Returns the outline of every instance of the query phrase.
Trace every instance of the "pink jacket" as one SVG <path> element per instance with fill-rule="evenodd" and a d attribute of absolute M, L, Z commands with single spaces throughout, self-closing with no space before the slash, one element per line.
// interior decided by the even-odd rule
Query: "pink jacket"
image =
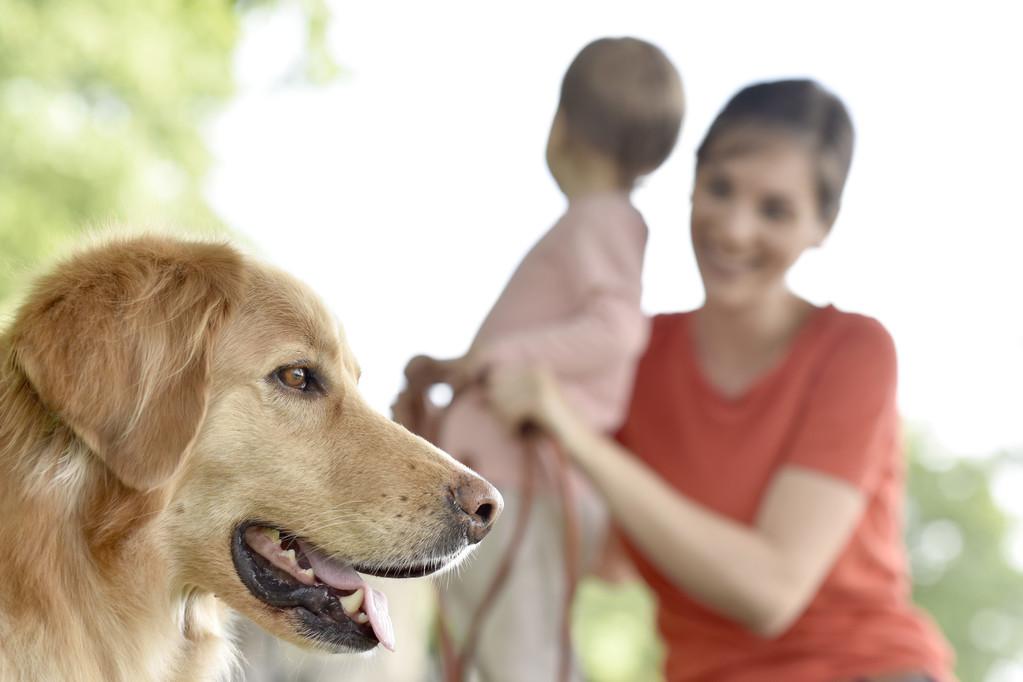
<path fill-rule="evenodd" d="M 481 327 L 473 343 L 489 366 L 540 365 L 555 374 L 567 400 L 597 429 L 608 432 L 616 429 L 624 418 L 631 391 L 635 365 L 647 342 L 648 322 L 640 308 L 642 267 L 647 235 L 647 226 L 624 192 L 588 195 L 570 202 L 568 210 L 523 259 Z M 489 410 L 481 389 L 473 388 L 462 391 L 441 417 L 439 446 L 474 468 L 500 488 L 517 488 L 523 446 Z"/>

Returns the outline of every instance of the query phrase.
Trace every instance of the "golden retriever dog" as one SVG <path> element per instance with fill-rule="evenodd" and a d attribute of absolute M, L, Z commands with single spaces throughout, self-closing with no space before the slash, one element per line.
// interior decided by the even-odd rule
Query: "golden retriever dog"
<path fill-rule="evenodd" d="M 301 283 L 222 244 L 197 243 L 150 236 L 114 241 L 74 256 L 39 281 L 0 338 L 0 594 L 0 681 L 214 681 L 231 675 L 230 609 L 236 609 L 282 640 L 329 652 L 357 652 L 394 644 L 385 596 L 368 586 L 360 574 L 405 578 L 425 576 L 455 563 L 486 535 L 503 506 L 499 492 L 469 469 L 368 407 L 356 390 L 360 371 L 339 328 L 317 298 Z"/>

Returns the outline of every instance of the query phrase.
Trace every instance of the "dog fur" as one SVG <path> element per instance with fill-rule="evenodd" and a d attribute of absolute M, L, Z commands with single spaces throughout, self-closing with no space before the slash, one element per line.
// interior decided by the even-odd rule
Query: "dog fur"
<path fill-rule="evenodd" d="M 76 255 L 39 281 L 0 340 L 0 593 L 0 681 L 224 680 L 234 668 L 229 626 L 234 608 L 274 635 L 306 647 L 323 646 L 305 637 L 287 609 L 276 609 L 256 599 L 240 580 L 231 557 L 231 534 L 246 519 L 266 520 L 310 539 L 326 551 L 366 567 L 399 568 L 426 561 L 454 563 L 473 542 L 452 500 L 456 492 L 468 490 L 500 511 L 500 494 L 466 467 L 366 406 L 356 388 L 359 370 L 340 329 L 316 297 L 300 282 L 223 244 L 190 242 L 151 236 L 114 241 Z M 294 366 L 316 368 L 316 394 L 299 394 L 274 380 L 277 369 Z"/>

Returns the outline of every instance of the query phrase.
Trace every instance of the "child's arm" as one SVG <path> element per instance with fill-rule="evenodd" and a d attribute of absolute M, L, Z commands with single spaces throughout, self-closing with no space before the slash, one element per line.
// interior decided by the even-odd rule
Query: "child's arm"
<path fill-rule="evenodd" d="M 391 406 L 393 419 L 408 429 L 432 442 L 436 442 L 437 420 L 440 410 L 431 400 L 428 393 L 431 387 L 439 383 L 448 383 L 455 392 L 481 378 L 483 370 L 476 356 L 469 354 L 459 358 L 443 360 L 424 355 L 415 356 L 407 364 L 405 368 L 406 385 L 396 398 Z"/>
<path fill-rule="evenodd" d="M 575 280 L 575 292 L 582 292 L 581 304 L 574 314 L 553 323 L 527 328 L 472 349 L 473 369 L 485 369 L 497 366 L 534 365 L 544 366 L 562 376 L 587 373 L 607 364 L 637 357 L 645 347 L 649 323 L 641 308 L 641 284 L 644 252 L 646 243 L 646 226 L 635 212 L 627 215 L 585 215 L 580 218 L 581 228 L 573 232 L 574 239 L 564 244 L 567 274 Z M 548 296 L 580 295 L 554 291 L 543 293 Z"/>
<path fill-rule="evenodd" d="M 482 359 L 475 353 L 471 351 L 465 355 L 457 358 L 443 360 L 423 355 L 415 356 L 408 362 L 404 371 L 407 383 L 407 390 L 415 392 L 423 391 L 438 383 L 445 383 L 450 385 L 456 392 L 465 386 L 478 380 L 483 370 Z"/>
<path fill-rule="evenodd" d="M 643 350 L 647 337 L 647 321 L 640 308 L 638 300 L 630 300 L 626 297 L 602 293 L 592 297 L 577 314 L 556 324 L 534 327 L 515 334 L 510 334 L 491 344 L 473 350 L 470 364 L 482 371 L 492 367 L 538 365 L 551 369 L 561 376 L 584 374 L 610 362 L 620 361 L 624 357 L 637 357 Z"/>

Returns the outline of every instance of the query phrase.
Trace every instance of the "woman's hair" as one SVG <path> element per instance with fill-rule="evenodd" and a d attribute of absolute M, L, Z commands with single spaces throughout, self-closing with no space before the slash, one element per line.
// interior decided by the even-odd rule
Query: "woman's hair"
<path fill-rule="evenodd" d="M 740 128 L 750 127 L 793 134 L 806 142 L 812 154 L 816 171 L 817 197 L 822 218 L 829 223 L 835 220 L 851 162 L 854 140 L 854 131 L 847 109 L 839 98 L 812 80 L 782 80 L 751 85 L 738 92 L 717 116 L 697 152 L 697 166 L 714 157 L 714 145 L 725 133 Z"/>
<path fill-rule="evenodd" d="M 631 186 L 638 177 L 654 170 L 669 156 L 677 139 L 684 111 L 684 101 L 681 80 L 675 67 L 659 48 L 643 40 L 625 37 L 598 39 L 586 45 L 574 59 L 563 78 L 559 107 L 566 120 L 570 135 L 577 137 L 608 157 L 618 166 L 623 182 Z"/>

